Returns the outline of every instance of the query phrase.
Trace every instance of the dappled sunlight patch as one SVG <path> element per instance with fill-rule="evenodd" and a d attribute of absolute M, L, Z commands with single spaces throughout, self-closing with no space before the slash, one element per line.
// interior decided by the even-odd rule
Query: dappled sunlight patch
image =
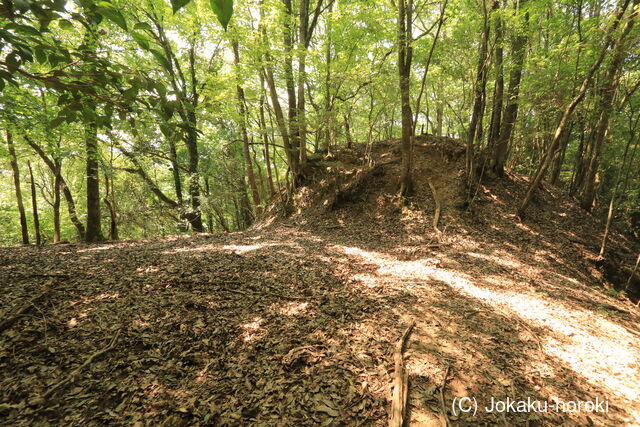
<path fill-rule="evenodd" d="M 117 292 L 112 293 L 102 293 L 89 297 L 82 297 L 78 300 L 70 302 L 70 305 L 73 306 L 77 304 L 90 304 L 98 301 L 112 299 L 118 299 L 121 295 Z"/>
<path fill-rule="evenodd" d="M 266 329 L 261 326 L 264 322 L 264 319 L 260 317 L 257 317 L 248 322 L 242 325 L 241 324 L 242 334 L 242 340 L 246 343 L 251 343 L 266 335 Z"/>
<path fill-rule="evenodd" d="M 601 398 L 621 398 L 637 407 L 640 396 L 640 344 L 635 336 L 624 328 L 605 318 L 602 314 L 583 309 L 570 308 L 559 302 L 540 299 L 536 295 L 522 291 L 522 286 L 495 286 L 501 283 L 516 283 L 510 278 L 501 280 L 488 276 L 477 277 L 475 283 L 466 275 L 454 270 L 440 268 L 428 260 L 399 261 L 386 255 L 354 247 L 336 246 L 338 250 L 349 256 L 355 257 L 377 266 L 378 280 L 388 280 L 395 278 L 399 284 L 406 280 L 437 280 L 445 283 L 459 292 L 472 297 L 492 307 L 508 319 L 512 317 L 515 329 L 525 324 L 521 321 L 532 327 L 550 332 L 539 338 L 543 351 L 549 356 L 560 361 L 591 384 L 600 388 L 609 395 Z M 518 264 L 510 260 L 474 253 L 475 257 L 514 268 Z M 535 259 L 548 256 L 546 251 L 537 251 Z M 359 277 L 371 283 L 375 282 L 375 276 Z M 549 368 L 539 374 L 543 377 L 550 376 Z M 482 285 L 491 283 L 491 288 Z"/>
<path fill-rule="evenodd" d="M 102 251 L 110 249 L 111 249 L 115 246 L 106 245 L 104 246 L 92 247 L 84 249 L 80 249 L 75 252 L 79 253 L 94 252 L 98 251 Z"/>
<path fill-rule="evenodd" d="M 270 247 L 275 245 L 273 242 L 268 244 L 243 245 L 226 245 L 222 246 L 222 249 L 232 251 L 239 254 L 242 253 L 258 250 L 266 247 Z"/>
<path fill-rule="evenodd" d="M 295 316 L 303 314 L 307 312 L 309 306 L 308 302 L 293 301 L 283 304 L 279 304 L 277 303 L 270 306 L 269 311 L 277 313 L 284 316 Z"/>
<path fill-rule="evenodd" d="M 150 324 L 148 321 L 140 319 L 134 319 L 132 322 L 132 324 L 136 329 L 141 330 L 147 329 L 150 325 Z"/>
<path fill-rule="evenodd" d="M 148 266 L 144 267 L 138 267 L 136 270 L 137 273 L 156 273 L 160 271 L 160 267 L 158 266 Z"/>
<path fill-rule="evenodd" d="M 166 255 L 175 254 L 194 252 L 208 252 L 220 250 L 222 246 L 218 245 L 206 244 L 208 245 L 203 245 L 191 247 L 180 247 L 168 250 L 161 252 L 161 253 Z"/>
<path fill-rule="evenodd" d="M 521 268 L 523 265 L 512 256 L 505 253 L 499 253 L 495 255 L 489 255 L 481 253 L 473 252 L 467 252 L 466 254 L 472 257 L 483 260 L 489 261 L 504 267 L 511 268 Z"/>

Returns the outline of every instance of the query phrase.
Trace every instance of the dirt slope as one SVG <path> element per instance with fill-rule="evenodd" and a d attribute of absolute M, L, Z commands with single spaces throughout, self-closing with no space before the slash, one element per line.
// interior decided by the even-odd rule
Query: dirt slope
<path fill-rule="evenodd" d="M 603 287 L 610 286 L 595 262 L 599 224 L 551 189 L 544 190 L 524 223 L 514 218 L 515 204 L 526 188 L 523 178 L 514 177 L 482 187 L 470 212 L 459 209 L 463 202 L 460 146 L 453 140 L 425 138 L 416 146 L 417 194 L 410 206 L 401 206 L 393 195 L 399 157 L 391 145 L 375 144 L 372 169 L 362 170 L 362 154 L 356 150 L 314 163 L 308 174 L 312 184 L 296 195 L 293 214 L 285 219 L 273 216 L 245 233 L 187 236 L 92 245 L 77 244 L 42 248 L 0 248 L 0 304 L 7 314 L 49 285 L 51 289 L 0 336 L 0 422 L 9 425 L 60 424 L 225 425 L 385 425 L 390 391 L 393 345 L 409 322 L 417 322 L 405 353 L 410 376 L 410 416 L 412 425 L 439 425 L 444 421 L 443 406 L 452 425 L 607 425 L 640 425 L 640 314 L 626 299 L 608 295 Z M 493 397 L 544 401 L 609 400 L 607 413 L 488 413 L 482 409 Z M 453 398 L 474 397 L 481 407 L 476 415 L 450 413 Z M 434 199 L 427 183 L 430 179 L 442 204 L 441 234 L 433 230 Z M 614 250 L 625 256 L 631 244 L 618 236 Z"/>

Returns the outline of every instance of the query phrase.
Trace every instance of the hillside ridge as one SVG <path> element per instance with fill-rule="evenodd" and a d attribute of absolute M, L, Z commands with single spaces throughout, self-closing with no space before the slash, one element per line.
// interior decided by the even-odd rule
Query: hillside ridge
<path fill-rule="evenodd" d="M 409 323 L 416 322 L 405 355 L 410 381 L 409 414 L 412 425 L 440 425 L 446 417 L 454 425 L 500 424 L 559 425 L 632 425 L 640 423 L 640 315 L 635 306 L 612 286 L 596 261 L 598 222 L 547 185 L 524 222 L 515 217 L 515 204 L 526 188 L 526 179 L 515 174 L 483 184 L 471 209 L 465 209 L 459 143 L 422 137 L 415 146 L 416 195 L 405 205 L 395 195 L 398 161 L 393 142 L 373 145 L 370 165 L 362 167 L 366 145 L 311 160 L 307 185 L 294 193 L 291 215 L 276 215 L 275 208 L 250 230 L 216 235 L 202 234 L 117 242 L 0 249 L 0 282 L 6 283 L 0 302 L 8 314 L 47 287 L 36 308 L 1 335 L 0 416 L 12 424 L 64 422 L 127 423 L 142 425 L 274 425 L 353 424 L 386 425 L 395 343 Z M 451 401 L 469 395 L 487 406 L 493 398 L 532 399 L 543 402 L 608 400 L 608 413 L 500 413 L 452 414 Z M 428 181 L 434 186 L 442 210 L 437 232 L 432 225 L 436 205 Z M 634 244 L 618 235 L 611 249 L 622 253 Z M 85 361 L 105 349 L 95 360 Z"/>

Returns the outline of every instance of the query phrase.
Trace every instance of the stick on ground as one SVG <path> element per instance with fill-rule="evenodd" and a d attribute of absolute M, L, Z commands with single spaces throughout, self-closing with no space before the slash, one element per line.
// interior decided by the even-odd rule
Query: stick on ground
<path fill-rule="evenodd" d="M 45 399 L 49 397 L 53 392 L 62 386 L 68 383 L 73 381 L 76 377 L 84 368 L 90 364 L 97 358 L 114 348 L 118 338 L 121 330 L 118 329 L 107 347 L 97 351 L 88 357 L 82 365 L 77 368 L 61 381 L 56 384 L 44 393 L 42 397 Z"/>
<path fill-rule="evenodd" d="M 428 181 L 428 184 L 433 194 L 434 200 L 436 205 L 435 210 L 433 222 L 433 226 L 434 230 L 436 233 L 440 233 L 438 226 L 441 213 L 441 205 L 435 187 L 431 181 Z"/>
<path fill-rule="evenodd" d="M 32 308 L 34 303 L 35 303 L 44 297 L 49 291 L 54 281 L 55 280 L 51 279 L 44 285 L 40 293 L 26 302 L 21 306 L 5 317 L 0 323 L 0 332 L 10 327 L 21 315 L 25 314 L 28 310 Z"/>
<path fill-rule="evenodd" d="M 446 427 L 450 426 L 450 422 L 447 414 L 447 410 L 444 397 L 444 389 L 445 389 L 450 368 L 450 365 L 447 365 L 441 386 L 439 392 L 439 399 L 441 407 L 442 413 L 442 422 Z"/>
<path fill-rule="evenodd" d="M 408 391 L 408 374 L 405 369 L 403 355 L 405 343 L 415 324 L 414 321 L 405 331 L 400 339 L 396 344 L 394 354 L 395 371 L 394 374 L 394 382 L 391 411 L 389 422 L 389 427 L 402 427 L 404 423 L 404 418 L 406 410 L 406 402 Z"/>

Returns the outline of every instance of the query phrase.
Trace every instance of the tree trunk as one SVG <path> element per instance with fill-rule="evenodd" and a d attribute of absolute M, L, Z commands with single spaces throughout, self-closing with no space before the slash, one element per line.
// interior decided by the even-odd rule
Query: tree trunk
<path fill-rule="evenodd" d="M 13 173 L 14 186 L 19 214 L 22 237 L 22 242 L 25 246 L 29 244 L 29 237 L 26 216 L 23 203 L 21 190 L 19 169 L 11 132 L 7 128 L 6 133 L 6 137 L 11 166 Z"/>
<path fill-rule="evenodd" d="M 631 31 L 635 22 L 636 15 L 630 17 L 626 24 L 622 34 L 616 43 L 612 60 L 604 77 L 600 93 L 600 98 L 599 107 L 600 115 L 593 139 L 593 146 L 586 173 L 580 204 L 583 209 L 589 211 L 593 206 L 596 190 L 596 175 L 599 168 L 599 161 L 602 147 L 608 131 L 611 112 L 613 104 L 614 95 L 619 83 L 619 73 L 627 51 L 625 45 L 626 37 Z M 634 0 L 633 6 L 638 5 L 638 0 Z"/>
<path fill-rule="evenodd" d="M 565 129 L 568 125 L 571 117 L 576 107 L 583 99 L 589 86 L 590 86 L 594 75 L 602 63 L 611 44 L 613 36 L 629 4 L 630 0 L 621 0 L 623 3 L 619 6 L 613 23 L 607 33 L 607 38 L 599 56 L 589 70 L 576 96 L 565 109 L 559 124 L 556 130 L 551 144 L 544 156 L 541 165 L 530 184 L 525 197 L 517 213 L 519 217 L 523 217 L 528 206 L 536 192 L 552 160 L 553 153 L 555 152 Z"/>
<path fill-rule="evenodd" d="M 263 5 L 260 1 L 261 31 L 263 42 L 265 46 L 265 51 L 264 56 L 265 64 L 263 72 L 269 91 L 271 102 L 275 116 L 276 122 L 282 138 L 288 165 L 294 175 L 298 174 L 298 157 L 297 152 L 290 139 L 283 112 L 278 96 L 274 75 L 272 62 L 266 29 L 262 22 L 264 15 Z"/>
<path fill-rule="evenodd" d="M 483 1 L 483 11 L 484 19 L 482 39 L 480 46 L 476 75 L 476 80 L 474 86 L 474 102 L 471 119 L 468 131 L 466 151 L 466 161 L 467 183 L 469 190 L 469 194 L 472 194 L 471 188 L 476 183 L 475 156 L 475 147 L 476 141 L 480 142 L 482 138 L 482 121 L 484 109 L 484 98 L 487 76 L 487 71 L 489 64 L 489 51 L 488 47 L 490 32 L 490 24 L 488 14 L 484 0 Z M 491 10 L 496 10 L 499 5 L 499 1 L 495 0 Z"/>
<path fill-rule="evenodd" d="M 600 258 L 604 257 L 605 253 L 611 226 L 613 219 L 619 190 L 630 147 L 635 137 L 635 133 L 633 129 L 624 150 L 621 166 L 616 177 L 613 191 L 609 205 L 607 219 L 604 233 L 599 254 Z M 632 164 L 630 162 L 630 169 Z"/>
<path fill-rule="evenodd" d="M 101 227 L 100 204 L 99 171 L 99 161 L 97 131 L 97 126 L 94 121 L 85 125 L 86 161 L 87 221 L 85 239 L 87 243 L 96 242 L 102 240 Z"/>
<path fill-rule="evenodd" d="M 264 77 L 261 73 L 260 78 L 261 87 L 259 111 L 260 128 L 263 144 L 263 154 L 265 161 L 265 166 L 269 189 L 270 198 L 273 198 L 276 192 L 273 180 L 271 166 L 271 162 L 269 150 L 269 141 L 267 133 L 266 123 L 264 111 L 265 99 Z"/>
<path fill-rule="evenodd" d="M 33 170 L 30 161 L 28 161 L 28 165 L 30 180 L 31 196 L 33 215 L 34 226 L 36 242 L 36 245 L 40 246 L 42 242 L 41 239 L 41 233 L 37 202 L 37 196 L 36 187 L 33 174 Z"/>
<path fill-rule="evenodd" d="M 297 121 L 297 108 L 295 87 L 293 71 L 293 32 L 294 28 L 292 7 L 291 0 L 283 0 L 285 7 L 285 17 L 286 21 L 283 26 L 285 55 L 284 66 L 284 71 L 288 101 L 289 136 L 292 154 L 296 159 L 297 169 L 291 168 L 292 173 L 294 177 L 294 186 L 298 185 L 298 181 L 302 179 L 302 172 L 300 162 L 301 155 L 300 150 L 299 135 Z"/>
<path fill-rule="evenodd" d="M 526 33 L 528 22 L 528 11 L 525 15 L 525 29 L 518 35 L 514 38 L 511 49 L 514 63 L 509 75 L 509 84 L 507 92 L 507 102 L 501 122 L 501 127 L 498 139 L 494 146 L 492 163 L 494 173 L 499 176 L 504 176 L 504 168 L 509 150 L 509 146 L 513 130 L 517 119 L 518 111 L 518 100 L 521 77 L 525 59 L 527 39 Z M 526 0 L 523 0 L 520 4 L 521 8 Z"/>
<path fill-rule="evenodd" d="M 191 79 L 191 95 L 190 104 L 186 114 L 188 127 L 186 141 L 189 163 L 188 171 L 189 173 L 189 186 L 190 210 L 186 216 L 191 225 L 193 230 L 197 232 L 204 232 L 201 209 L 200 192 L 199 155 L 197 143 L 197 121 L 196 110 L 198 102 L 197 83 L 195 73 L 195 45 L 193 42 L 189 51 L 189 60 Z"/>
<path fill-rule="evenodd" d="M 182 207 L 183 203 L 182 185 L 181 180 L 177 152 L 174 137 L 175 139 L 175 133 L 169 136 L 168 141 L 170 152 L 170 159 L 172 166 L 172 173 L 174 181 L 176 196 L 178 202 Z"/>
<path fill-rule="evenodd" d="M 399 84 L 401 103 L 401 122 L 402 126 L 401 149 L 402 160 L 399 193 L 404 197 L 410 196 L 413 192 L 412 165 L 412 114 L 410 100 L 410 79 L 412 59 L 412 24 L 413 0 L 398 0 L 398 16 L 397 20 L 398 30 L 398 62 Z"/>
<path fill-rule="evenodd" d="M 305 89 L 304 85 L 306 80 L 306 58 L 309 34 L 308 35 L 309 5 L 309 0 L 300 0 L 299 27 L 298 71 L 297 115 L 298 135 L 298 139 L 300 154 L 300 164 L 303 169 L 306 163 L 306 125 L 305 121 L 306 117 L 305 94 Z"/>
<path fill-rule="evenodd" d="M 562 138 L 560 143 L 560 147 L 554 159 L 553 169 L 551 173 L 550 182 L 553 186 L 558 184 L 564 161 L 566 152 L 570 139 L 573 123 L 573 121 L 567 128 Z"/>
<path fill-rule="evenodd" d="M 239 83 L 239 77 L 236 76 L 237 81 L 236 88 L 238 104 L 238 108 L 240 116 L 240 128 L 242 136 L 244 160 L 255 209 L 256 215 L 260 215 L 262 209 L 261 205 L 261 201 L 257 185 L 251 158 L 248 134 L 247 132 L 246 115 L 247 117 L 246 104 L 244 90 Z M 234 55 L 234 64 L 236 68 L 237 75 L 240 61 L 239 52 L 239 48 L 237 40 L 234 38 L 231 43 Z"/>
<path fill-rule="evenodd" d="M 353 144 L 353 140 L 352 135 L 350 129 L 350 118 L 348 114 L 343 116 L 343 118 L 345 126 L 345 136 L 347 144 L 347 148 L 351 148 Z"/>
<path fill-rule="evenodd" d="M 41 147 L 28 137 L 29 136 L 23 135 L 26 141 L 55 175 L 59 182 L 59 184 L 66 202 L 70 219 L 77 231 L 80 239 L 84 241 L 85 235 L 85 230 L 84 226 L 77 216 L 74 199 L 65 179 L 62 175 L 61 166 L 62 166 L 60 161 L 56 156 L 52 159 L 48 157 Z"/>
<path fill-rule="evenodd" d="M 500 133 L 503 104 L 504 88 L 503 51 L 503 34 L 501 18 L 497 15 L 495 25 L 495 57 L 496 77 L 492 105 L 492 112 L 490 124 L 489 139 L 489 146 L 492 147 L 496 144 L 499 139 Z"/>
<path fill-rule="evenodd" d="M 112 179 L 105 175 L 105 195 L 103 201 L 109 210 L 110 220 L 109 236 L 110 240 L 119 240 L 119 236 L 117 224 L 117 215 L 115 203 L 115 198 Z"/>
<path fill-rule="evenodd" d="M 60 217 L 61 189 L 61 165 L 57 159 L 55 163 L 54 180 L 53 202 L 52 206 L 53 210 L 53 243 L 59 243 L 61 238 L 60 227 Z"/>

